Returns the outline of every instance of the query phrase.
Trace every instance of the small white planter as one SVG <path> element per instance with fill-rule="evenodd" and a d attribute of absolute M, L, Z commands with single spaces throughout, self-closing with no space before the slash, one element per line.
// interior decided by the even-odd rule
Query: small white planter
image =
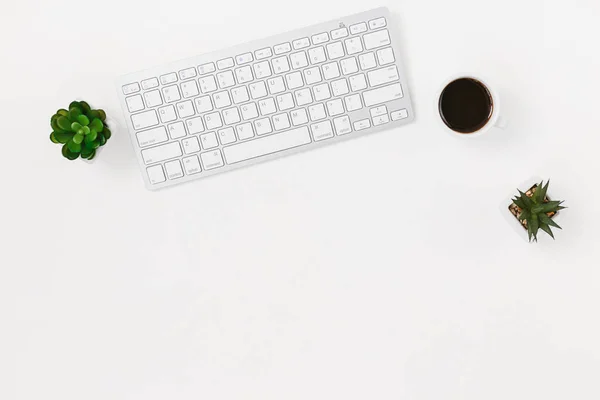
<path fill-rule="evenodd" d="M 518 219 L 513 215 L 509 209 L 513 202 L 512 199 L 519 195 L 517 189 L 518 189 L 525 193 L 531 188 L 542 181 L 542 178 L 536 177 L 532 177 L 519 185 L 518 188 L 515 188 L 512 194 L 503 201 L 500 206 L 500 211 L 502 215 L 507 222 L 513 229 L 525 242 L 529 242 L 528 233 L 527 229 L 525 229 Z M 538 242 L 552 241 L 552 238 L 544 232 L 540 230 L 538 234 Z M 560 218 L 564 210 L 562 210 L 552 217 L 553 221 L 560 225 Z M 561 230 L 554 228 L 553 233 L 557 236 L 556 232 Z M 547 193 L 547 198 L 552 199 L 551 193 Z"/>

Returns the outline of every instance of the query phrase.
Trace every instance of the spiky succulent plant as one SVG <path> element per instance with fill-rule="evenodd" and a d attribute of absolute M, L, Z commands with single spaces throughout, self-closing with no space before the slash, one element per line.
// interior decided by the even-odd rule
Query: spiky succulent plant
<path fill-rule="evenodd" d="M 513 203 L 510 208 L 515 215 L 528 232 L 529 241 L 533 240 L 537 242 L 537 235 L 540 228 L 554 239 L 554 236 L 551 227 L 562 229 L 552 218 L 559 210 L 566 208 L 560 205 L 565 201 L 551 201 L 547 196 L 549 181 L 544 185 L 543 181 L 536 185 L 525 193 L 519 190 L 520 195 L 512 199 Z"/>
<path fill-rule="evenodd" d="M 58 110 L 51 118 L 51 126 L 53 131 L 50 135 L 50 140 L 54 143 L 63 144 L 62 149 L 62 155 L 69 160 L 74 160 L 81 156 L 82 158 L 90 160 L 94 158 L 97 149 L 105 144 L 107 140 L 111 137 L 111 132 L 105 122 L 106 114 L 102 109 L 94 110 L 84 101 L 74 101 L 69 106 L 68 110 L 62 109 Z"/>

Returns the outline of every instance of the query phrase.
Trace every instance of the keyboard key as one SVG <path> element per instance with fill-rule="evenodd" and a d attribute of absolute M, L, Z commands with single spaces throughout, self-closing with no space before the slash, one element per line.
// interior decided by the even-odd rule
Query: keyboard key
<path fill-rule="evenodd" d="M 330 138 L 334 136 L 332 127 L 330 121 L 323 121 L 323 122 L 312 124 L 311 127 L 312 134 L 314 141 L 318 141 Z"/>
<path fill-rule="evenodd" d="M 187 128 L 189 134 L 193 134 L 200 133 L 204 131 L 204 126 L 203 121 L 201 116 L 197 117 L 186 120 L 186 124 Z"/>
<path fill-rule="evenodd" d="M 179 118 L 186 118 L 195 114 L 195 111 L 191 100 L 189 100 L 177 104 L 177 112 L 179 116 Z"/>
<path fill-rule="evenodd" d="M 351 112 L 362 108 L 362 105 L 359 93 L 345 97 L 344 99 L 347 111 Z"/>
<path fill-rule="evenodd" d="M 360 74 L 349 77 L 350 85 L 352 91 L 357 91 L 362 90 L 367 88 L 367 84 L 366 79 L 364 74 Z"/>
<path fill-rule="evenodd" d="M 244 66 L 240 68 L 236 68 L 235 71 L 236 77 L 239 84 L 243 84 L 252 81 L 254 78 L 252 72 L 252 70 L 250 66 Z"/>
<path fill-rule="evenodd" d="M 185 172 L 188 175 L 192 175 L 201 172 L 201 169 L 199 161 L 197 155 L 186 157 L 182 159 Z"/>
<path fill-rule="evenodd" d="M 221 144 L 224 145 L 232 143 L 233 143 L 238 139 L 236 139 L 234 130 L 232 127 L 228 127 L 217 131 Z"/>
<path fill-rule="evenodd" d="M 196 83 L 196 81 L 188 81 L 181 84 L 181 91 L 183 95 L 184 98 L 188 98 L 197 96 L 199 93 L 198 87 Z"/>
<path fill-rule="evenodd" d="M 293 41 L 292 44 L 294 49 L 297 50 L 308 47 L 310 46 L 310 42 L 307 36 L 304 38 L 298 39 Z"/>
<path fill-rule="evenodd" d="M 302 52 L 293 53 L 290 55 L 290 59 L 292 66 L 293 69 L 297 69 L 302 68 L 308 66 L 308 61 L 305 51 L 300 51 Z"/>
<path fill-rule="evenodd" d="M 370 50 L 375 48 L 389 45 L 391 43 L 388 31 L 387 29 L 382 30 L 367 34 L 363 36 L 366 50 Z"/>
<path fill-rule="evenodd" d="M 354 35 L 359 33 L 366 32 L 367 30 L 367 24 L 363 22 L 361 23 L 355 24 L 350 26 L 350 33 Z"/>
<path fill-rule="evenodd" d="M 215 113 L 206 114 L 205 117 L 205 125 L 207 130 L 211 130 L 222 127 L 223 123 L 219 112 L 213 112 Z"/>
<path fill-rule="evenodd" d="M 262 79 L 268 77 L 272 75 L 270 64 L 268 61 L 263 61 L 253 65 L 254 71 L 257 80 L 258 79 Z"/>
<path fill-rule="evenodd" d="M 311 38 L 314 45 L 316 45 L 329 41 L 329 36 L 327 32 L 322 32 L 324 33 L 317 34 L 312 36 Z"/>
<path fill-rule="evenodd" d="M 249 63 L 253 61 L 253 57 L 252 53 L 248 52 L 236 56 L 236 61 L 238 65 L 241 65 Z"/>
<path fill-rule="evenodd" d="M 320 72 L 320 68 L 315 66 L 316 67 L 309 68 L 305 70 L 304 69 L 304 74 L 305 80 L 307 85 L 311 85 L 322 81 L 321 73 Z"/>
<path fill-rule="evenodd" d="M 333 120 L 335 128 L 336 134 L 339 135 L 343 135 L 351 132 L 351 128 L 350 121 L 348 116 L 344 116 L 342 117 L 336 118 Z"/>
<path fill-rule="evenodd" d="M 342 60 L 340 61 L 342 71 L 344 75 L 352 74 L 358 72 L 358 65 L 356 60 L 357 59 L 353 57 Z"/>
<path fill-rule="evenodd" d="M 289 109 L 294 108 L 294 102 L 293 97 L 291 93 L 285 93 L 285 94 L 277 96 L 277 103 L 280 111 L 288 110 Z"/>
<path fill-rule="evenodd" d="M 362 54 L 359 57 L 359 62 L 362 70 L 365 70 L 373 68 L 377 66 L 375 59 L 375 56 L 373 52 Z"/>
<path fill-rule="evenodd" d="M 243 120 L 249 120 L 258 117 L 258 111 L 257 107 L 255 103 L 248 103 L 240 107 L 241 109 L 242 116 Z"/>
<path fill-rule="evenodd" d="M 159 82 L 157 78 L 153 77 L 142 81 L 141 83 L 144 90 L 146 90 L 155 88 L 159 86 Z"/>
<path fill-rule="evenodd" d="M 335 42 L 327 45 L 326 47 L 329 59 L 333 59 L 332 60 L 343 57 L 345 54 L 343 48 L 343 46 L 341 42 Z"/>
<path fill-rule="evenodd" d="M 262 81 L 260 82 L 253 83 L 249 85 L 252 98 L 255 99 L 261 98 L 267 96 L 267 90 L 264 82 Z M 277 78 L 281 79 L 280 77 Z"/>
<path fill-rule="evenodd" d="M 310 143 L 311 141 L 308 127 L 304 126 L 284 132 L 267 136 L 251 141 L 234 145 L 224 148 L 224 154 L 228 164 L 232 164 L 254 158 L 300 146 Z"/>
<path fill-rule="evenodd" d="M 357 131 L 358 131 L 369 128 L 371 125 L 371 123 L 369 119 L 365 119 L 361 120 L 354 122 L 354 130 Z"/>
<path fill-rule="evenodd" d="M 381 115 L 373 118 L 373 125 L 376 126 L 382 125 L 388 123 L 389 123 L 389 117 L 386 113 L 385 115 Z"/>
<path fill-rule="evenodd" d="M 369 28 L 372 29 L 372 30 L 381 28 L 386 26 L 386 21 L 384 17 L 380 17 L 382 18 L 379 18 L 372 20 L 369 21 Z"/>
<path fill-rule="evenodd" d="M 272 55 L 272 53 L 271 48 L 267 47 L 267 48 L 260 49 L 255 51 L 255 56 L 256 60 L 259 60 L 271 57 Z"/>
<path fill-rule="evenodd" d="M 186 136 L 186 131 L 183 122 L 179 121 L 172 124 L 168 125 L 169 134 L 172 140 L 173 139 L 177 139 Z"/>
<path fill-rule="evenodd" d="M 231 105 L 231 99 L 228 91 L 222 91 L 214 94 L 213 95 L 214 104 L 216 108 L 220 108 L 227 107 Z"/>
<path fill-rule="evenodd" d="M 286 129 L 290 127 L 290 122 L 287 113 L 284 113 L 273 116 L 273 125 L 275 130 L 281 130 Z"/>
<path fill-rule="evenodd" d="M 347 83 L 346 79 L 343 78 L 338 80 L 331 82 L 331 88 L 334 96 L 337 97 L 349 93 L 348 83 Z"/>
<path fill-rule="evenodd" d="M 212 149 L 219 146 L 219 144 L 216 136 L 214 132 L 210 132 L 199 136 L 201 141 L 202 147 L 205 150 Z"/>
<path fill-rule="evenodd" d="M 322 67 L 323 72 L 323 76 L 325 80 L 329 80 L 340 76 L 340 73 L 339 68 L 337 62 L 330 62 L 332 63 L 324 64 Z"/>
<path fill-rule="evenodd" d="M 157 144 L 168 141 L 168 137 L 164 126 L 160 126 L 149 130 L 138 132 L 136 134 L 137 140 L 140 147 L 146 147 L 152 145 Z"/>
<path fill-rule="evenodd" d="M 269 92 L 272 94 L 276 94 L 285 91 L 285 87 L 283 78 L 281 76 L 277 76 L 268 80 Z M 265 95 L 266 97 L 266 92 Z"/>
<path fill-rule="evenodd" d="M 228 70 L 217 74 L 217 79 L 219 83 L 219 87 L 222 89 L 230 87 L 235 85 L 235 81 L 233 73 L 231 70 Z"/>
<path fill-rule="evenodd" d="M 310 60 L 311 64 L 317 64 L 323 62 L 327 60 L 325 53 L 325 50 L 323 46 L 321 46 L 316 48 L 310 49 L 308 51 L 308 56 Z"/>
<path fill-rule="evenodd" d="M 326 103 L 328 112 L 330 116 L 336 116 L 344 113 L 344 109 L 342 100 L 340 99 L 333 99 L 335 100 L 331 100 Z"/>
<path fill-rule="evenodd" d="M 391 47 L 390 47 L 378 50 L 377 51 L 377 56 L 379 64 L 383 66 L 384 65 L 391 63 L 395 61 L 395 59 L 393 51 Z"/>
<path fill-rule="evenodd" d="M 217 149 L 209 152 L 203 153 L 201 155 L 202 164 L 205 170 L 215 169 L 224 165 L 220 150 Z"/>
<path fill-rule="evenodd" d="M 155 165 L 157 166 L 148 167 L 147 170 L 148 177 L 151 184 L 156 184 L 161 183 L 166 181 L 166 176 L 165 178 L 164 172 L 161 165 Z"/>
<path fill-rule="evenodd" d="M 271 61 L 273 67 L 273 71 L 276 73 L 282 73 L 286 72 L 290 70 L 290 67 L 288 61 L 287 56 L 280 56 L 282 57 L 273 58 Z"/>
<path fill-rule="evenodd" d="M 270 119 L 268 118 L 262 118 L 264 119 L 259 119 L 254 122 L 255 126 L 256 134 L 260 136 L 272 132 L 272 128 L 271 126 Z"/>
<path fill-rule="evenodd" d="M 391 116 L 392 121 L 395 121 L 407 118 L 408 116 L 408 111 L 405 109 L 400 109 L 402 110 L 398 110 L 391 112 L 390 116 Z"/>
<path fill-rule="evenodd" d="M 363 47 L 361 42 L 360 37 L 351 37 L 353 38 L 345 39 L 344 43 L 346 47 L 346 51 L 348 55 L 352 55 L 363 51 Z"/>
<path fill-rule="evenodd" d="M 158 109 L 160 117 L 162 123 L 166 123 L 177 119 L 175 108 L 173 105 L 169 105 Z"/>
<path fill-rule="evenodd" d="M 240 117 L 239 112 L 237 107 L 236 107 L 224 110 L 223 111 L 223 118 L 226 125 L 229 125 L 234 124 L 240 122 Z"/>
<path fill-rule="evenodd" d="M 140 151 L 145 164 L 150 164 L 164 161 L 173 158 L 182 156 L 182 152 L 178 142 L 173 142 L 151 148 Z"/>
<path fill-rule="evenodd" d="M 277 45 L 274 46 L 274 53 L 277 55 L 292 51 L 291 50 L 291 46 L 289 42 L 285 43 L 284 43 Z"/>
<path fill-rule="evenodd" d="M 192 137 L 182 140 L 182 143 L 185 154 L 189 154 L 196 153 L 200 151 L 200 145 L 198 140 L 196 136 L 192 136 Z"/>
<path fill-rule="evenodd" d="M 163 97 L 166 103 L 169 103 L 177 101 L 181 99 L 181 94 L 180 96 L 179 88 L 175 85 L 171 86 L 169 86 L 162 89 Z"/>
<path fill-rule="evenodd" d="M 252 126 L 252 124 L 248 122 L 249 123 L 244 123 L 237 126 L 236 127 L 237 135 L 240 141 L 241 140 L 245 140 L 254 137 L 254 132 Z"/>
<path fill-rule="evenodd" d="M 317 85 L 313 87 L 313 89 L 314 97 L 315 101 L 322 101 L 330 98 L 331 96 L 329 85 L 326 83 L 318 85 Z"/>
<path fill-rule="evenodd" d="M 144 93 L 144 97 L 146 102 L 147 107 L 155 107 L 163 104 L 162 98 L 159 90 L 155 90 L 148 92 Z"/>
<path fill-rule="evenodd" d="M 200 89 L 203 93 L 209 93 L 213 91 L 217 90 L 217 85 L 214 76 L 210 75 L 199 79 Z"/>
<path fill-rule="evenodd" d="M 346 27 L 344 27 L 331 31 L 331 39 L 334 40 L 340 39 L 348 36 L 348 31 Z"/>
<path fill-rule="evenodd" d="M 148 111 L 137 114 L 132 115 L 131 118 L 134 129 L 138 130 L 150 127 L 158 124 L 158 118 L 156 113 L 153 109 Z"/>
<path fill-rule="evenodd" d="M 302 73 L 298 71 L 288 74 L 285 76 L 288 89 L 291 90 L 304 86 L 304 83 L 302 77 Z"/>
<path fill-rule="evenodd" d="M 161 85 L 162 84 L 164 85 L 176 82 L 178 80 L 177 75 L 175 72 L 167 74 L 160 76 Z"/>
<path fill-rule="evenodd" d="M 220 71 L 221 70 L 233 67 L 234 65 L 234 61 L 232 57 L 228 58 L 217 61 L 217 67 Z"/>
<path fill-rule="evenodd" d="M 136 112 L 144 109 L 144 103 L 141 95 L 134 95 L 136 96 L 127 97 L 126 100 L 127 107 L 130 113 L 131 112 Z"/>
<path fill-rule="evenodd" d="M 371 109 L 370 112 L 371 117 L 374 118 L 383 115 L 387 115 L 387 107 L 384 105 L 377 107 Z"/>
<path fill-rule="evenodd" d="M 215 64 L 212 62 L 208 62 L 210 63 L 201 64 L 203 65 L 198 66 L 198 71 L 200 75 L 202 75 L 214 72 L 216 70 L 215 68 Z"/>
<path fill-rule="evenodd" d="M 210 111 L 214 110 L 213 109 L 213 105 L 210 96 L 202 96 L 195 99 L 196 108 L 198 112 L 198 113 L 202 113 Z"/>
<path fill-rule="evenodd" d="M 309 88 L 305 88 L 299 90 L 295 92 L 294 93 L 296 100 L 296 105 L 301 106 L 312 103 L 313 101 L 310 89 Z"/>
<path fill-rule="evenodd" d="M 179 71 L 179 78 L 182 80 L 184 80 L 196 77 L 197 75 L 196 69 L 192 67 L 193 68 L 189 68 Z"/>
<path fill-rule="evenodd" d="M 231 95 L 233 99 L 234 104 L 237 104 L 245 102 L 249 100 L 249 94 L 247 88 L 244 86 L 240 86 L 242 87 L 238 87 L 231 89 Z"/>
<path fill-rule="evenodd" d="M 382 68 L 368 72 L 367 76 L 371 87 L 378 86 L 393 82 L 399 80 L 398 68 L 394 65 Z"/>
<path fill-rule="evenodd" d="M 326 118 L 326 114 L 324 105 L 321 103 L 317 104 L 315 104 L 308 107 L 309 114 L 311 119 L 311 121 L 317 121 Z"/>
<path fill-rule="evenodd" d="M 261 115 L 267 115 L 275 113 L 277 110 L 275 102 L 273 98 L 268 98 L 259 101 L 259 106 L 261 113 Z"/>
<path fill-rule="evenodd" d="M 293 125 L 296 126 L 304 124 L 308 122 L 308 116 L 306 110 L 302 108 L 303 109 L 298 109 L 293 111 L 290 113 Z"/>

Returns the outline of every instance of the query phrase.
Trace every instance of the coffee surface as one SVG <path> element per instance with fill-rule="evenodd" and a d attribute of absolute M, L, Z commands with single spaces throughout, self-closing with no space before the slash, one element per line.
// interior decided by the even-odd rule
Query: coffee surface
<path fill-rule="evenodd" d="M 454 81 L 447 85 L 440 96 L 439 105 L 439 112 L 445 124 L 451 129 L 457 132 L 466 134 L 475 132 L 484 127 L 491 118 L 493 110 L 493 104 L 491 95 L 485 86 L 477 80 L 469 78 L 462 78 Z"/>

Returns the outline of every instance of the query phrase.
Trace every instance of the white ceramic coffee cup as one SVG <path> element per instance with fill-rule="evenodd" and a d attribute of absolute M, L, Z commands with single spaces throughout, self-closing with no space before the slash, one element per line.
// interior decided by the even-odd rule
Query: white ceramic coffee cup
<path fill-rule="evenodd" d="M 444 130 L 456 137 L 462 137 L 466 138 L 480 136 L 488 132 L 490 129 L 494 128 L 504 129 L 507 125 L 507 121 L 501 115 L 501 105 L 499 96 L 492 85 L 490 85 L 489 80 L 486 79 L 477 74 L 462 73 L 464 74 L 458 74 L 446 80 L 441 87 L 436 98 L 436 108 L 438 119 Z M 459 79 L 463 79 L 463 78 L 476 80 L 482 84 L 488 91 L 492 99 L 492 114 L 485 125 L 478 130 L 471 133 L 462 133 L 454 130 L 447 126 L 444 122 L 440 113 L 439 104 L 442 93 L 449 84 Z"/>

